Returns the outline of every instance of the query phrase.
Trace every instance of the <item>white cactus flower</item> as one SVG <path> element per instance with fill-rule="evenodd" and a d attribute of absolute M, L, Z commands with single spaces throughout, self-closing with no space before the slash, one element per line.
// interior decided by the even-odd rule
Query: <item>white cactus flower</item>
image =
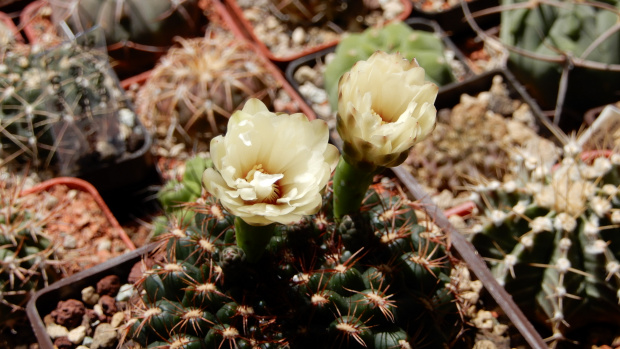
<path fill-rule="evenodd" d="M 346 161 L 360 168 L 395 167 L 405 160 L 411 147 L 423 139 L 434 129 L 436 120 L 436 110 L 434 103 L 437 96 L 438 88 L 435 84 L 425 81 L 425 71 L 415 60 L 409 61 L 405 59 L 398 53 L 392 54 L 378 51 L 365 61 L 358 61 L 350 70 L 341 77 L 339 84 L 338 119 L 337 128 L 343 143 L 343 155 Z"/>
<path fill-rule="evenodd" d="M 271 113 L 259 99 L 250 99 L 241 110 L 234 113 L 229 121 L 226 135 L 217 137 L 212 140 L 210 149 L 215 169 L 209 168 L 203 173 L 203 183 L 207 191 L 219 199 L 224 207 L 250 225 L 260 226 L 275 223 L 289 224 L 300 220 L 302 216 L 316 213 L 320 207 L 322 200 L 321 194 L 338 162 L 339 154 L 337 148 L 328 143 L 328 127 L 324 121 L 320 120 L 309 121 L 305 115 L 299 113 L 290 115 Z"/>

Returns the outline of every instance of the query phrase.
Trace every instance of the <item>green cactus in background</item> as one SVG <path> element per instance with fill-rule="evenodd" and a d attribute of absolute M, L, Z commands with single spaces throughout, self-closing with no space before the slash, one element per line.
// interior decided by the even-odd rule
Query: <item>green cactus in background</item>
<path fill-rule="evenodd" d="M 443 347 L 455 341 L 461 328 L 460 315 L 450 279 L 451 261 L 443 235 L 417 222 L 416 213 L 406 199 L 395 191 L 391 182 L 373 185 L 369 191 L 361 215 L 347 216 L 337 223 L 331 215 L 331 194 L 326 194 L 322 210 L 292 226 L 280 226 L 270 241 L 266 251 L 256 263 L 247 262 L 244 252 L 236 244 L 232 217 L 210 198 L 202 198 L 202 204 L 193 204 L 194 222 L 174 225 L 162 237 L 161 253 L 165 256 L 162 262 L 145 273 L 138 285 L 144 295 L 132 311 L 133 317 L 126 329 L 126 338 L 145 347 L 167 345 L 191 348 L 278 348 L 282 347 L 301 348 L 372 348 Z"/>
<path fill-rule="evenodd" d="M 173 48 L 163 57 L 139 91 L 136 98 L 137 111 L 147 128 L 151 130 L 158 144 L 164 147 L 170 147 L 175 144 L 183 143 L 197 151 L 207 151 L 210 139 L 225 132 L 228 119 L 233 112 L 238 109 L 250 98 L 257 98 L 271 106 L 280 89 L 280 84 L 248 44 L 241 42 L 232 34 L 223 30 L 214 28 L 203 38 L 180 40 L 180 47 Z"/>
<path fill-rule="evenodd" d="M 143 145 L 145 136 L 134 113 L 124 99 L 124 92 L 119 86 L 117 77 L 109 67 L 106 54 L 91 48 L 97 33 L 91 33 L 73 42 L 69 42 L 52 49 L 41 52 L 26 46 L 13 46 L 0 57 L 0 156 L 5 164 L 10 161 L 29 162 L 37 168 L 50 170 L 60 175 L 75 175 L 102 162 L 114 161 L 124 154 L 136 151 Z"/>
<path fill-rule="evenodd" d="M 292 0 L 269 0 L 269 10 L 280 19 L 295 25 L 315 25 L 327 22 L 331 22 L 343 28 L 348 28 L 369 10 L 363 1 L 351 0 L 312 0 L 308 1 Z"/>
<path fill-rule="evenodd" d="M 158 56 L 152 53 L 163 54 L 174 44 L 174 37 L 195 37 L 201 35 L 202 25 L 201 19 L 206 19 L 202 14 L 202 9 L 198 6 L 199 0 L 186 0 L 182 1 L 160 0 L 145 1 L 133 0 L 55 0 L 50 2 L 54 12 L 54 22 L 66 21 L 75 34 L 84 32 L 97 25 L 102 28 L 105 34 L 105 40 L 112 57 L 117 60 L 123 70 L 147 70 L 141 68 L 154 64 Z"/>
<path fill-rule="evenodd" d="M 502 5 L 500 37 L 502 43 L 523 52 L 511 51 L 509 58 L 509 67 L 526 86 L 544 109 L 552 109 L 556 107 L 563 67 L 562 63 L 556 62 L 566 56 L 571 59 L 567 87 L 563 106 L 574 113 L 561 124 L 576 129 L 582 124 L 583 112 L 590 108 L 617 101 L 620 88 L 620 71 L 617 67 L 620 62 L 620 33 L 618 29 L 618 14 L 620 10 L 620 1 L 615 0 L 603 1 L 561 1 L 527 2 L 523 0 L 502 0 Z M 593 65 L 598 65 L 597 70 L 589 67 Z M 615 71 L 610 65 L 616 65 Z"/>
<path fill-rule="evenodd" d="M 612 333 L 618 333 L 620 321 L 620 194 L 620 158 L 617 154 L 586 159 L 574 142 L 564 146 L 564 155 L 559 164 L 553 167 L 540 165 L 535 156 L 523 155 L 520 169 L 514 169 L 511 181 L 490 181 L 475 188 L 479 196 L 477 202 L 480 213 L 477 218 L 472 243 L 487 261 L 496 277 L 530 319 L 543 328 L 552 346 L 568 344 L 570 340 L 579 339 L 584 346 L 584 334 L 608 326 Z"/>
<path fill-rule="evenodd" d="M 399 52 L 409 60 L 415 58 L 421 67 L 425 69 L 427 79 L 440 86 L 445 85 L 456 80 L 445 54 L 446 48 L 438 34 L 421 30 L 415 30 L 403 22 L 395 21 L 381 28 L 370 28 L 361 33 L 351 34 L 342 39 L 336 48 L 334 59 L 327 64 L 324 74 L 325 88 L 329 97 L 330 104 L 333 110 L 337 110 L 338 92 L 338 83 L 342 74 L 350 70 L 357 61 L 368 59 L 375 51 Z"/>
<path fill-rule="evenodd" d="M 198 156 L 196 156 L 186 161 L 181 181 L 174 179 L 170 179 L 160 190 L 158 194 L 158 200 L 163 208 L 165 215 L 158 217 L 155 223 L 154 238 L 163 233 L 169 223 L 169 217 L 173 217 L 174 221 L 182 225 L 189 224 L 189 220 L 193 218 L 194 214 L 185 207 L 187 202 L 194 202 L 202 196 L 202 184 L 201 182 L 202 174 L 207 168 L 212 166 L 211 160 Z"/>
<path fill-rule="evenodd" d="M 18 196 L 24 184 L 12 177 L 0 179 L 0 333 L 7 328 L 19 327 L 21 322 L 26 319 L 25 308 L 26 304 L 32 295 L 38 290 L 66 275 L 62 271 L 62 265 L 55 256 L 55 245 L 43 234 L 46 224 L 54 221 L 58 210 L 53 210 L 49 213 L 42 215 L 36 205 L 32 206 L 26 206 L 22 197 Z M 46 205 L 46 202 L 38 202 L 37 205 Z"/>

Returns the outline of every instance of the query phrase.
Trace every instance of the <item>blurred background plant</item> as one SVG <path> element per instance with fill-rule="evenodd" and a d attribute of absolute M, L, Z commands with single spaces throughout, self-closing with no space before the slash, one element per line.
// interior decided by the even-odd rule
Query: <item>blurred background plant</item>
<path fill-rule="evenodd" d="M 130 105 L 126 102 L 124 92 L 120 87 L 117 77 L 109 66 L 107 55 L 98 48 L 98 31 L 87 33 L 73 41 L 48 50 L 41 51 L 39 46 L 12 45 L 7 48 L 0 58 L 0 117 L 0 156 L 2 164 L 13 163 L 19 168 L 20 164 L 29 163 L 36 169 L 62 175 L 77 175 L 91 170 L 102 163 L 111 163 L 140 148 L 144 144 L 146 136 Z"/>
<path fill-rule="evenodd" d="M 210 139 L 225 132 L 229 116 L 251 98 L 260 99 L 272 109 L 275 101 L 281 93 L 281 84 L 249 44 L 227 31 L 213 26 L 203 38 L 179 39 L 179 46 L 171 49 L 161 59 L 137 93 L 136 98 L 136 108 L 144 124 L 154 136 L 157 145 L 168 150 L 179 144 L 184 145 L 185 149 L 194 153 L 208 150 Z"/>
<path fill-rule="evenodd" d="M 508 52 L 508 67 L 528 89 L 544 110 L 549 110 L 549 117 L 565 131 L 576 130 L 582 125 L 583 115 L 586 110 L 620 100 L 620 1 L 614 0 L 604 1 L 502 0 L 500 6 L 476 12 L 473 19 L 468 9 L 466 2 L 462 1 L 469 22 L 481 38 L 494 47 L 501 47 Z M 501 22 L 499 37 L 494 37 L 481 30 L 475 21 L 475 17 L 497 12 L 501 12 Z"/>
<path fill-rule="evenodd" d="M 620 184 L 619 155 L 609 150 L 585 151 L 572 139 L 567 142 L 557 164 L 542 163 L 535 152 L 522 150 L 520 165 L 512 167 L 505 181 L 483 180 L 475 187 L 477 211 L 469 225 L 472 231 L 471 240 L 477 250 L 486 260 L 496 278 L 512 295 L 514 300 L 536 325 L 552 347 L 564 348 L 587 347 L 612 343 L 620 328 L 620 263 L 620 198 L 618 189 Z"/>
<path fill-rule="evenodd" d="M 184 37 L 197 37 L 204 33 L 204 27 L 207 21 L 197 0 L 185 0 L 181 1 L 161 0 L 146 1 L 132 0 L 49 0 L 53 13 L 52 17 L 57 26 L 62 26 L 64 21 L 73 35 L 77 35 L 97 26 L 101 27 L 105 34 L 105 41 L 107 45 L 107 50 L 114 62 L 114 69 L 122 79 L 151 68 L 160 56 L 166 53 L 173 44 L 175 36 Z"/>

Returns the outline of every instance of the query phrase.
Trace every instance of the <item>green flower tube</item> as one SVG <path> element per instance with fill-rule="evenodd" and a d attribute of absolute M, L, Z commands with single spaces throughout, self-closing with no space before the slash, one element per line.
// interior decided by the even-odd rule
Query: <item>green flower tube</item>
<path fill-rule="evenodd" d="M 235 230 L 237 245 L 243 250 L 246 255 L 247 261 L 254 263 L 260 260 L 267 246 L 274 234 L 276 229 L 276 224 L 271 224 L 263 226 L 254 226 L 247 223 L 242 219 L 236 216 L 235 221 Z"/>

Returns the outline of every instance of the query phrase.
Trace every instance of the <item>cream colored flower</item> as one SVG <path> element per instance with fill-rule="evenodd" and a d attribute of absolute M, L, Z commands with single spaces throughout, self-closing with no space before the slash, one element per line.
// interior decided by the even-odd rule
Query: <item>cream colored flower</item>
<path fill-rule="evenodd" d="M 366 61 L 358 61 L 350 71 L 343 75 L 339 83 L 338 121 L 337 128 L 344 143 L 343 150 L 346 161 L 361 168 L 370 167 L 392 167 L 397 166 L 404 161 L 408 154 L 408 150 L 416 143 L 423 139 L 435 128 L 436 110 L 434 103 L 437 96 L 438 87 L 432 83 L 425 81 L 425 71 L 415 60 L 409 61 L 403 58 L 399 53 L 393 54 L 377 51 Z"/>
<path fill-rule="evenodd" d="M 242 110 L 234 113 L 229 120 L 226 136 L 217 136 L 211 141 L 210 150 L 215 169 L 207 169 L 203 175 L 203 183 L 207 191 L 219 199 L 224 207 L 250 225 L 267 225 L 275 222 L 289 224 L 300 220 L 302 216 L 316 213 L 322 202 L 322 191 L 338 161 L 339 155 L 338 150 L 332 145 L 328 144 L 328 128 L 325 122 L 320 120 L 309 121 L 304 114 L 273 114 L 259 99 L 252 99 L 247 102 Z"/>

